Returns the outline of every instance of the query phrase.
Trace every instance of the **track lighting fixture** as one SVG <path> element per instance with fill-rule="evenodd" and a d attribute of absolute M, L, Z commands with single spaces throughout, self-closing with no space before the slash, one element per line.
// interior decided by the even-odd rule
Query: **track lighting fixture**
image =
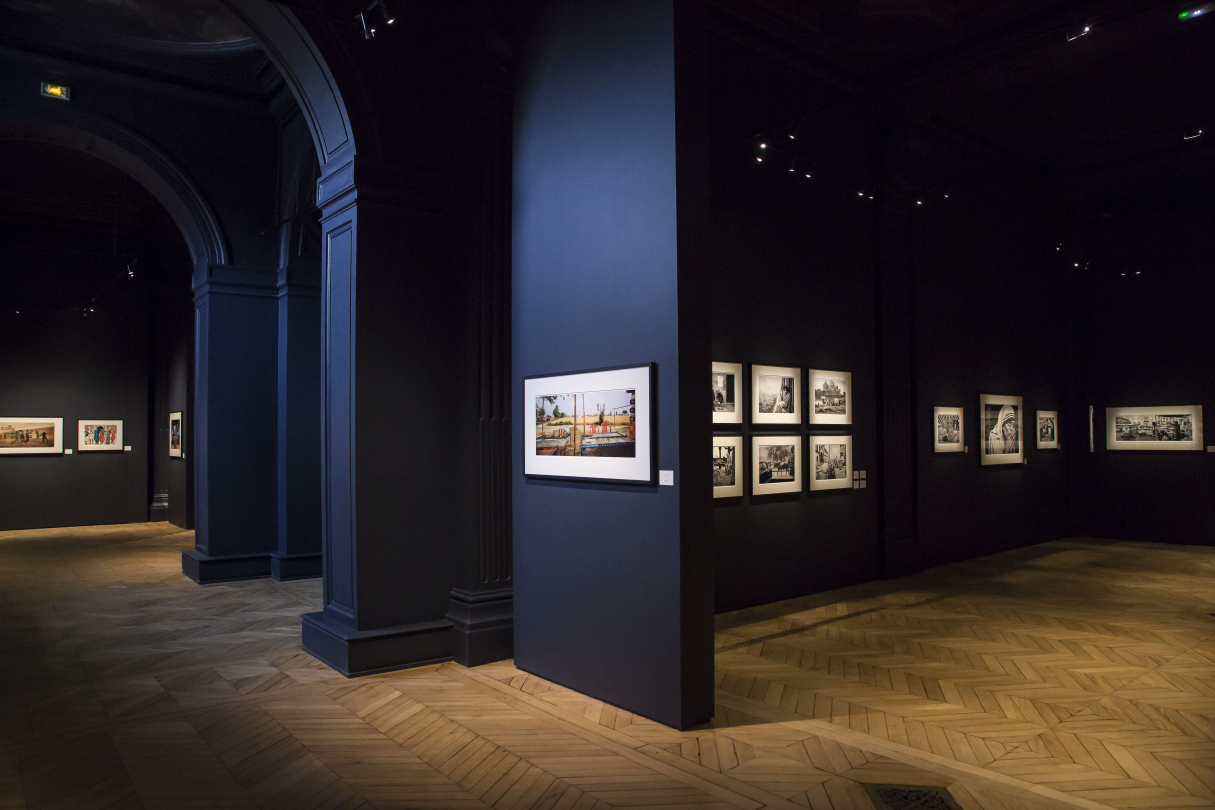
<path fill-rule="evenodd" d="M 375 36 L 376 32 L 374 25 L 369 25 L 366 18 L 366 12 L 360 12 L 358 16 L 363 29 L 365 39 L 370 40 Z"/>

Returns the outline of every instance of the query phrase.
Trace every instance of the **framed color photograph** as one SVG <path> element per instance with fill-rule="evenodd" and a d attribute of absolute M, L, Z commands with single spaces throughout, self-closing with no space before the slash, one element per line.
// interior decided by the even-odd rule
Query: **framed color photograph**
<path fill-rule="evenodd" d="M 725 423 L 742 423 L 742 364 L 713 362 L 712 367 L 713 409 L 713 420 L 714 424 Z"/>
<path fill-rule="evenodd" d="M 1106 450 L 1178 450 L 1203 451 L 1202 405 L 1186 406 L 1123 407 L 1106 408 Z"/>
<path fill-rule="evenodd" d="M 959 407 L 936 406 L 934 410 L 933 428 L 934 434 L 934 452 L 942 453 L 961 452 L 965 451 L 964 430 L 964 409 Z"/>
<path fill-rule="evenodd" d="M 1024 464 L 1024 440 L 1022 398 L 1010 396 L 980 395 L 979 415 L 980 421 L 980 449 L 982 465 Z"/>
<path fill-rule="evenodd" d="M 853 487 L 852 478 L 852 444 L 850 436 L 826 436 L 814 435 L 809 437 L 810 447 L 808 472 L 811 490 L 842 489 L 849 489 Z"/>
<path fill-rule="evenodd" d="M 78 452 L 101 451 L 123 451 L 123 420 L 97 420 L 78 420 Z"/>
<path fill-rule="evenodd" d="M 1036 449 L 1059 449 L 1059 423 L 1057 411 L 1036 411 L 1036 430 L 1037 440 Z"/>
<path fill-rule="evenodd" d="M 801 424 L 800 368 L 776 367 L 752 364 L 752 422 L 758 424 Z"/>
<path fill-rule="evenodd" d="M 742 461 L 743 444 L 741 436 L 713 436 L 713 494 L 714 498 L 743 496 Z"/>
<path fill-rule="evenodd" d="M 808 373 L 810 395 L 808 420 L 810 424 L 851 424 L 851 373 L 810 369 Z"/>
<path fill-rule="evenodd" d="M 172 412 L 169 417 L 169 455 L 172 457 L 183 457 L 184 439 L 184 412 Z"/>
<path fill-rule="evenodd" d="M 794 492 L 800 492 L 802 488 L 801 459 L 803 438 L 799 435 L 786 435 L 782 436 L 752 436 L 752 495 L 761 495 Z"/>
<path fill-rule="evenodd" d="M 657 469 L 656 436 L 654 430 L 654 395 L 655 365 L 651 364 L 524 377 L 525 413 L 531 412 L 534 417 L 524 420 L 524 474 L 529 477 L 656 485 Z"/>
<path fill-rule="evenodd" d="M 0 417 L 0 454 L 46 454 L 63 452 L 63 419 L 46 417 Z"/>

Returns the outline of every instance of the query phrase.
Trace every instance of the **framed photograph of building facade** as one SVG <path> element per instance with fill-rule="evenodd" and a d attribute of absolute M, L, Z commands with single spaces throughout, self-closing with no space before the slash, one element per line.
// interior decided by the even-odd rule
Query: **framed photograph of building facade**
<path fill-rule="evenodd" d="M 800 492 L 802 488 L 802 439 L 801 435 L 765 436 L 753 435 L 752 440 L 752 495 L 761 495 L 794 492 Z"/>
<path fill-rule="evenodd" d="M 1024 439 L 1022 398 L 1010 396 L 980 395 L 979 413 L 980 423 L 980 452 L 982 465 L 1024 464 Z"/>
<path fill-rule="evenodd" d="M 184 440 L 185 436 L 184 416 L 184 412 L 172 412 L 169 417 L 169 453 L 170 457 L 183 457 Z"/>
<path fill-rule="evenodd" d="M 0 454 L 47 454 L 63 452 L 63 419 L 47 417 L 0 417 Z"/>
<path fill-rule="evenodd" d="M 524 474 L 529 477 L 656 485 L 657 473 L 656 436 L 654 430 L 654 363 L 639 365 L 524 377 L 524 410 L 534 415 L 524 420 Z"/>
<path fill-rule="evenodd" d="M 961 452 L 965 451 L 964 428 L 964 409 L 959 407 L 936 406 L 934 410 L 933 428 L 934 442 L 934 452 L 942 453 Z"/>
<path fill-rule="evenodd" d="M 831 436 L 813 435 L 809 437 L 810 446 L 808 472 L 811 490 L 842 489 L 852 489 L 852 447 L 851 436 Z"/>
<path fill-rule="evenodd" d="M 1106 450 L 1181 450 L 1200 451 L 1204 450 L 1202 414 L 1202 405 L 1184 406 L 1118 407 L 1106 409 Z"/>
<path fill-rule="evenodd" d="M 792 367 L 776 367 L 753 364 L 751 396 L 752 404 L 752 422 L 758 424 L 801 424 L 800 368 Z"/>
<path fill-rule="evenodd" d="M 1036 411 L 1036 433 L 1037 437 L 1036 450 L 1059 449 L 1059 423 L 1057 411 L 1040 411 Z"/>
<path fill-rule="evenodd" d="M 722 423 L 733 424 L 742 423 L 742 364 L 717 362 L 712 363 L 713 413 L 713 423 L 718 424 Z"/>
<path fill-rule="evenodd" d="M 742 461 L 743 445 L 741 436 L 713 436 L 713 498 L 734 497 L 743 495 Z"/>
<path fill-rule="evenodd" d="M 809 395 L 808 420 L 810 424 L 851 424 L 851 373 L 810 369 L 808 373 Z"/>
<path fill-rule="evenodd" d="M 78 452 L 103 451 L 123 451 L 123 424 L 122 420 L 78 420 Z"/>

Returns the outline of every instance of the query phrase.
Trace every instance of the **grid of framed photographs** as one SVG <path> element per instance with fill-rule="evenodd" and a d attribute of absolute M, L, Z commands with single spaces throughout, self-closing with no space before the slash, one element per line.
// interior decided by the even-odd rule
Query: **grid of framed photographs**
<path fill-rule="evenodd" d="M 819 490 L 860 487 L 852 472 L 852 436 L 836 435 L 852 423 L 851 372 L 750 364 L 750 391 L 744 390 L 744 364 L 714 361 L 712 365 L 713 419 L 715 430 L 742 430 L 746 420 L 754 427 L 748 442 L 743 435 L 713 435 L 714 498 L 743 497 L 745 480 L 750 478 L 750 494 L 757 496 Z M 777 432 L 807 425 L 834 435 L 808 435 Z M 749 421 L 741 418 L 744 411 L 750 414 Z"/>

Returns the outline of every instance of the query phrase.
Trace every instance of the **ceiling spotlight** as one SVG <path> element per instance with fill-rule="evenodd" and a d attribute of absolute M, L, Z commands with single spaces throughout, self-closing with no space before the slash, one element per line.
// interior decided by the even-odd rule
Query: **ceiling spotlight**
<path fill-rule="evenodd" d="M 1215 8 L 1215 4 L 1208 3 L 1201 6 L 1179 13 L 1178 18 L 1182 20 L 1191 19 L 1210 13 Z"/>
<path fill-rule="evenodd" d="M 365 16 L 365 12 L 359 12 L 359 20 L 363 28 L 365 39 L 369 40 L 375 36 L 376 30 L 373 26 L 369 26 Z"/>
<path fill-rule="evenodd" d="M 921 205 L 923 204 L 922 201 L 918 200 L 916 202 L 917 205 Z"/>
<path fill-rule="evenodd" d="M 807 178 L 811 178 L 813 176 L 809 173 L 805 173 L 805 177 Z"/>
<path fill-rule="evenodd" d="M 864 197 L 865 196 L 863 191 L 858 191 L 858 196 Z"/>
<path fill-rule="evenodd" d="M 763 162 L 763 158 L 762 157 L 758 157 L 756 158 L 757 162 Z"/>
<path fill-rule="evenodd" d="M 1195 129 L 1189 131 L 1183 135 L 1183 140 L 1189 140 L 1201 137 L 1203 133 L 1203 129 Z"/>
<path fill-rule="evenodd" d="M 375 0 L 372 7 L 378 6 L 383 16 L 386 24 L 392 25 L 395 21 L 395 17 L 390 15 L 385 4 L 384 0 Z"/>
<path fill-rule="evenodd" d="M 762 149 L 766 148 L 766 143 L 762 143 L 762 141 L 759 145 L 760 148 Z"/>
<path fill-rule="evenodd" d="M 1082 29 L 1075 32 L 1067 36 L 1067 41 L 1073 41 L 1088 34 L 1090 31 L 1090 26 L 1085 25 Z"/>

